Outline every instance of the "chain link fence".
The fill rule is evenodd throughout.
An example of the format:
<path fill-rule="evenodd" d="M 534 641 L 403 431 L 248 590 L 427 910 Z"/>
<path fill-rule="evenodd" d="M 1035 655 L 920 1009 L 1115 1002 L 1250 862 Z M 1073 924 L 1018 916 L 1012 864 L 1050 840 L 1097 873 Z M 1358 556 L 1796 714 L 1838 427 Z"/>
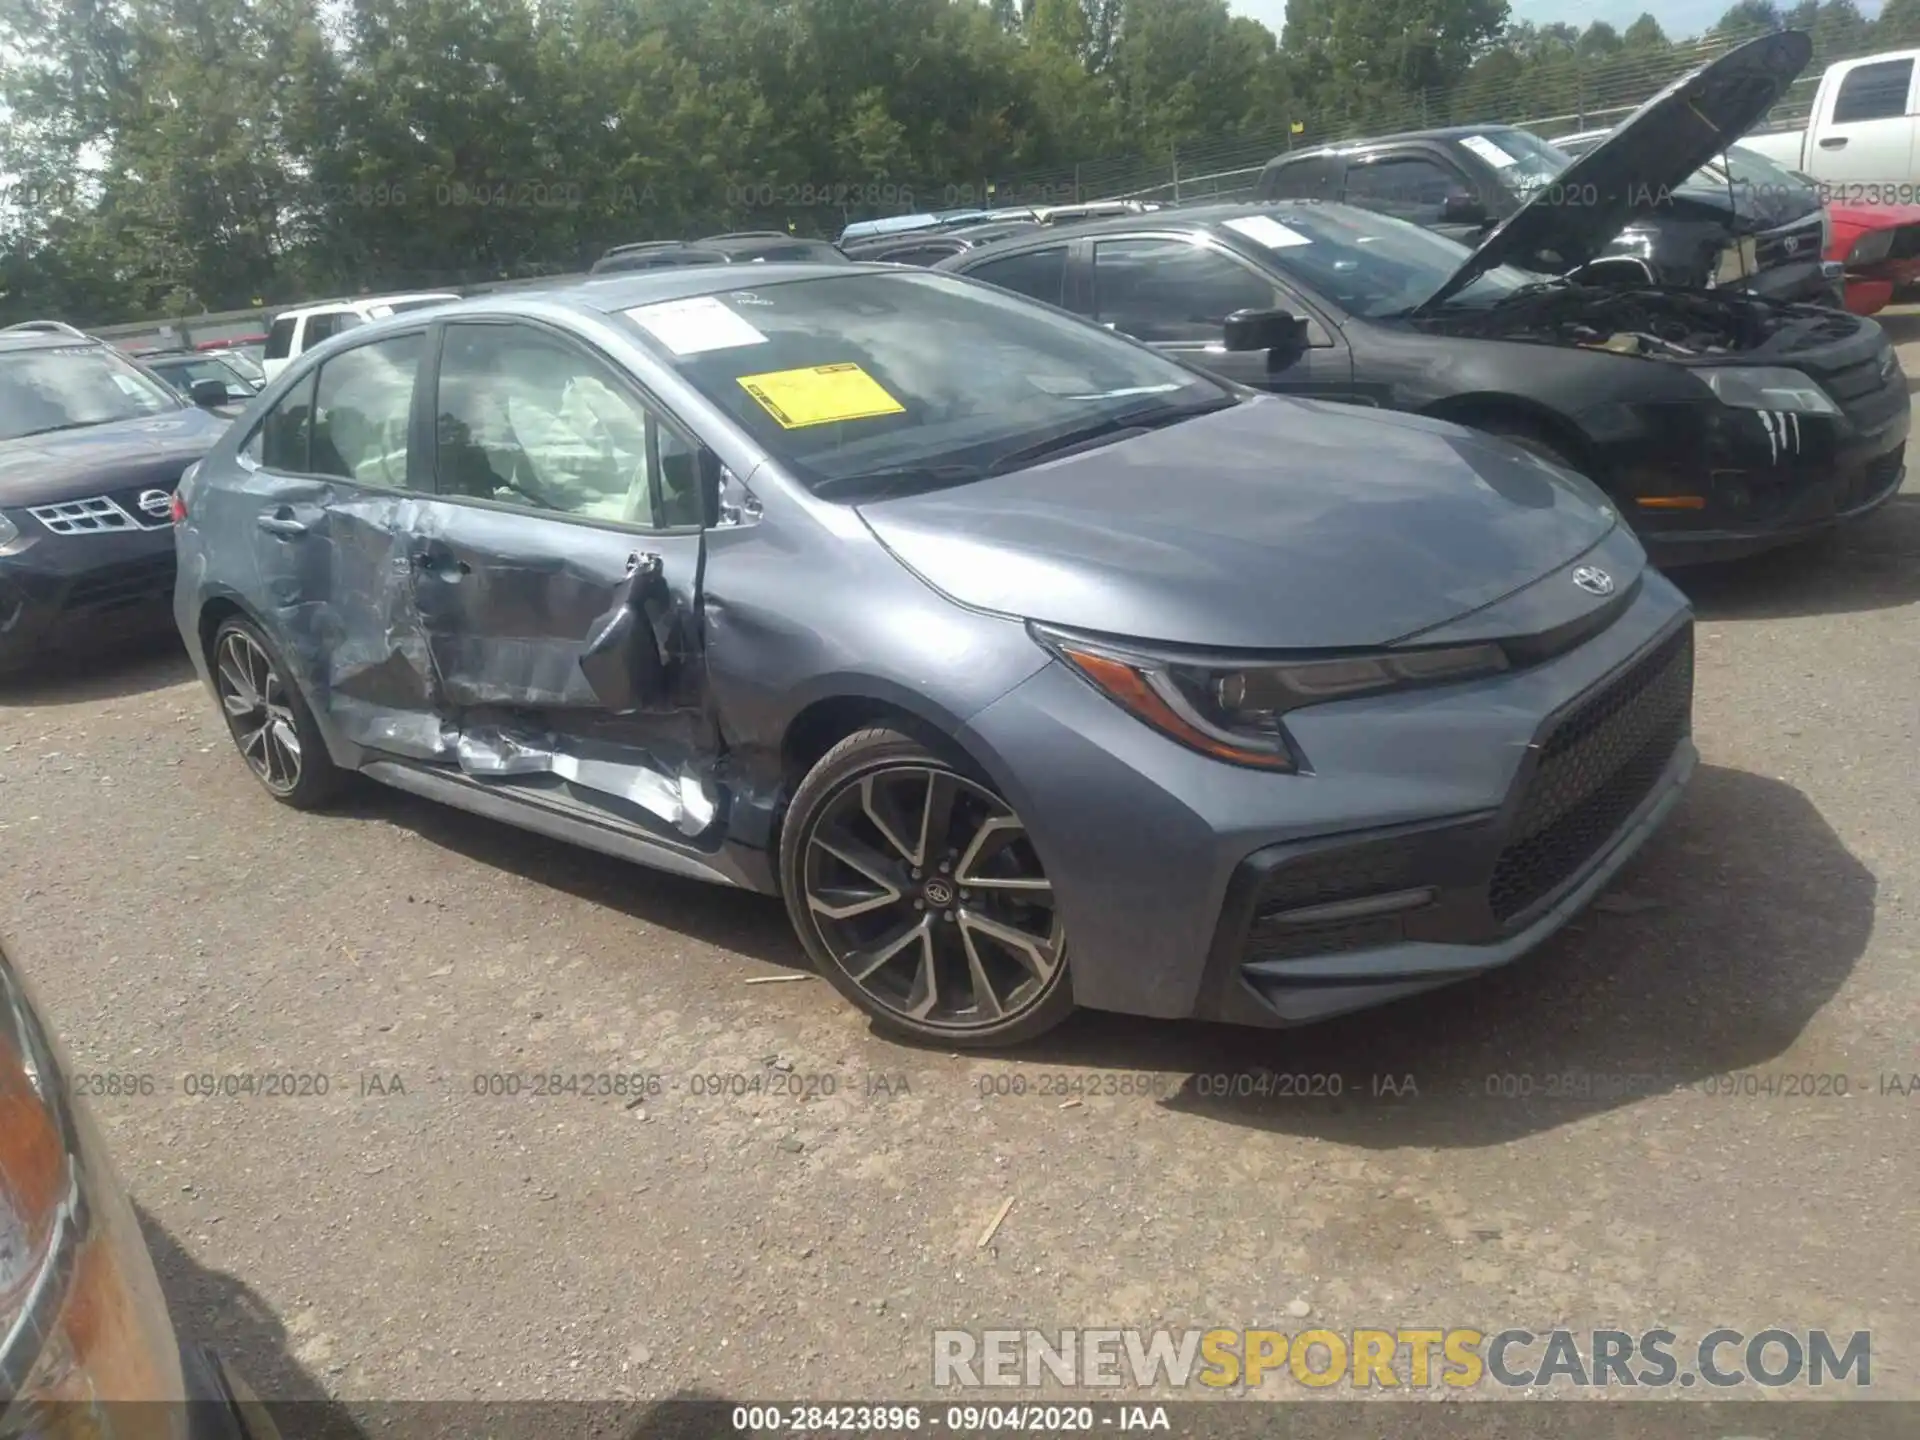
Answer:
<path fill-rule="evenodd" d="M 1345 100 L 1270 126 L 1201 141 L 1167 145 L 1164 151 L 1089 158 L 1070 165 L 1000 176 L 950 176 L 913 188 L 915 210 L 1071 203 L 1119 198 L 1178 203 L 1235 198 L 1250 193 L 1264 164 L 1282 152 L 1397 131 L 1467 123 L 1515 124 L 1548 138 L 1615 125 L 1664 87 L 1723 52 L 1740 37 L 1711 35 L 1658 50 L 1582 58 L 1571 50 L 1534 56 L 1503 70 L 1497 59 L 1484 61 L 1462 85 L 1407 95 L 1384 95 L 1366 90 L 1364 77 Z M 268 316 L 286 306 L 107 327 L 98 332 L 133 350 L 264 331 Z M 1899 44 L 1920 45 L 1920 34 L 1893 37 L 1879 26 L 1867 44 L 1823 45 L 1817 29 L 1814 59 L 1758 129 L 1793 128 L 1805 124 L 1820 75 L 1830 63 L 1884 51 Z M 415 288 L 450 289 L 469 294 L 574 280 L 574 273 L 542 273 L 518 279 L 475 284 L 473 275 L 421 276 Z M 848 211 L 825 221 L 868 218 L 866 212 Z"/>

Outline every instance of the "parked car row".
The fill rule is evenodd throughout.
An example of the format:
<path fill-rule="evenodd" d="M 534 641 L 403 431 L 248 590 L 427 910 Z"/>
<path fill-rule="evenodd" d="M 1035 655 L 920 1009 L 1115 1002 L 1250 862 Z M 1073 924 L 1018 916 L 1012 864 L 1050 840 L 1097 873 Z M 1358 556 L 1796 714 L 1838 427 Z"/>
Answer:
<path fill-rule="evenodd" d="M 172 578 L 173 619 L 249 770 L 282 803 L 321 806 L 352 774 L 697 879 L 779 896 L 818 970 L 886 1029 L 946 1045 L 1005 1045 L 1045 1031 L 1076 1005 L 1279 1026 L 1412 994 L 1513 960 L 1567 922 L 1661 823 L 1691 770 L 1692 629 L 1686 600 L 1652 565 L 1740 554 L 1866 515 L 1900 487 L 1910 404 L 1898 360 L 1874 321 L 1732 284 L 1691 290 L 1581 272 L 1750 125 L 1805 60 L 1803 36 L 1772 35 L 1739 47 L 1662 95 L 1469 246 L 1413 221 L 1322 198 L 993 222 L 1003 233 L 925 267 L 861 261 L 780 235 L 711 237 L 702 262 L 656 246 L 573 287 L 474 298 L 357 301 L 382 311 L 292 354 L 229 430 L 163 390 L 109 383 L 138 426 L 205 424 L 144 481 L 33 502 L 0 554 L 81 555 L 64 540 L 151 545 Z M 88 361 L 87 346 L 42 334 L 12 342 Z M 172 520 L 164 562 L 150 533 L 163 501 Z M 898 235 L 962 238 L 972 224 Z"/>

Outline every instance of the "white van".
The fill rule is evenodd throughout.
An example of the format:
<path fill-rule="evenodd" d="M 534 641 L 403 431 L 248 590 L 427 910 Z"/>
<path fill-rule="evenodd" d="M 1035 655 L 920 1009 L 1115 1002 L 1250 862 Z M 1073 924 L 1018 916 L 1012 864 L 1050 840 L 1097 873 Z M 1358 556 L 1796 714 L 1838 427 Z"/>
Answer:
<path fill-rule="evenodd" d="M 462 297 L 449 292 L 429 292 L 320 303 L 280 313 L 272 320 L 261 364 L 269 382 L 294 358 L 338 333 L 404 311 L 451 302 Z"/>

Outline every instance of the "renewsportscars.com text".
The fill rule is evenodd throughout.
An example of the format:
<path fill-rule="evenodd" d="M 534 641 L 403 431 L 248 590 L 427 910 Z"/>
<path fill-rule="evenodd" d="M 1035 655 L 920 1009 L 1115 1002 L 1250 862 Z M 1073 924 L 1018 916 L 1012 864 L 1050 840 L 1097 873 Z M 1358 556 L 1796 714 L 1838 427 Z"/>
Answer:
<path fill-rule="evenodd" d="M 1773 1328 L 1750 1333 L 1723 1327 L 1687 1341 L 1668 1328 L 1593 1331 L 1406 1327 L 1336 1331 L 1317 1327 L 1293 1333 L 1262 1329 L 939 1330 L 933 1333 L 933 1383 L 941 1389 L 1012 1388 L 1257 1388 L 1270 1379 L 1317 1389 L 1341 1386 L 1357 1390 L 1496 1387 L 1763 1388 L 1848 1386 L 1863 1389 L 1871 1384 L 1871 1333 Z"/>

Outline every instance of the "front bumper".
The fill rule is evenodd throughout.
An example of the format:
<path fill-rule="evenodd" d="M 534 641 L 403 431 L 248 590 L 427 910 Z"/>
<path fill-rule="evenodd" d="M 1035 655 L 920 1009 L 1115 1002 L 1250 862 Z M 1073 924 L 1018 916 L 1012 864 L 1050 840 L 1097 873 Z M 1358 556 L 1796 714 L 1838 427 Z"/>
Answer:
<path fill-rule="evenodd" d="M 1843 300 L 1844 282 L 1837 272 L 1838 267 L 1832 267 L 1820 257 L 1816 256 L 1806 260 L 1773 265 L 1759 271 L 1734 288 L 1773 301 L 1840 306 Z"/>
<path fill-rule="evenodd" d="M 1518 958 L 1564 924 L 1661 823 L 1691 771 L 1691 624 L 1684 601 L 1665 578 L 1649 570 L 1616 620 L 1584 643 L 1539 664 L 1489 680 L 1314 707 L 1288 719 L 1311 773 L 1271 776 L 1217 763 L 1166 741 L 1059 666 L 1050 666 L 972 720 L 966 739 L 1021 814 L 1048 870 L 1068 938 L 1076 1001 L 1092 1008 L 1270 1026 L 1300 1023 L 1426 989 Z M 1658 671 L 1657 716 L 1637 700 L 1635 687 Z M 1583 558 L 1627 574 L 1609 545 Z"/>
<path fill-rule="evenodd" d="M 62 537 L 41 532 L 29 516 L 17 520 L 22 536 L 0 552 L 0 669 L 18 667 L 66 637 L 92 642 L 165 629 L 170 623 L 175 561 L 172 527 Z"/>
<path fill-rule="evenodd" d="M 1898 493 L 1904 480 L 1910 409 L 1904 375 L 1879 368 L 1883 346 L 1862 346 L 1860 360 L 1814 375 L 1844 412 L 1838 417 L 1816 417 L 1694 403 L 1641 407 L 1637 411 L 1589 413 L 1588 430 L 1608 435 L 1604 484 L 1656 563 L 1665 566 L 1731 560 L 1801 540 L 1871 513 Z"/>

